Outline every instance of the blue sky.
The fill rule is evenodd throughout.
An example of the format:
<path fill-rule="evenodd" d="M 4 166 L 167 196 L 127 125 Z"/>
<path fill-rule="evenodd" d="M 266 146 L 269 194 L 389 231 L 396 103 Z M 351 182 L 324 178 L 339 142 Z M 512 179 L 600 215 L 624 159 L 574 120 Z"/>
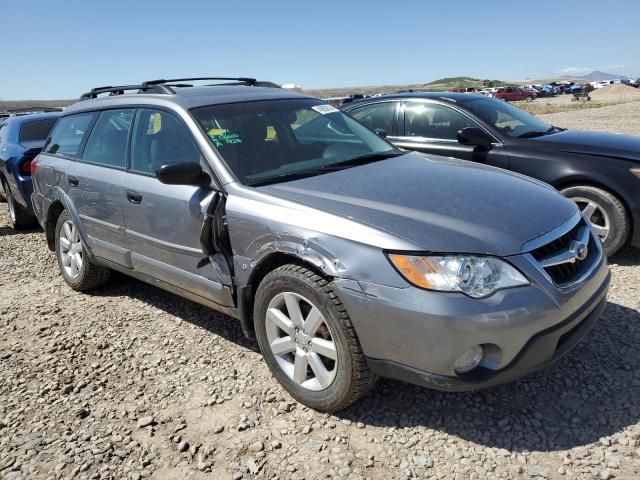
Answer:
<path fill-rule="evenodd" d="M 132 83 L 155 78 L 210 75 L 252 76 L 281 83 L 293 82 L 307 88 L 424 82 L 446 76 L 468 75 L 475 77 L 510 80 L 570 73 L 581 74 L 597 69 L 628 75 L 640 75 L 639 34 L 640 3 L 636 0 L 594 1 L 561 0 L 507 1 L 452 1 L 446 2 L 410 1 L 257 1 L 183 0 L 179 1 L 113 0 L 98 3 L 87 0 L 0 0 L 0 27 L 2 42 L 0 57 L 0 97 L 6 99 L 72 98 L 95 86 Z"/>

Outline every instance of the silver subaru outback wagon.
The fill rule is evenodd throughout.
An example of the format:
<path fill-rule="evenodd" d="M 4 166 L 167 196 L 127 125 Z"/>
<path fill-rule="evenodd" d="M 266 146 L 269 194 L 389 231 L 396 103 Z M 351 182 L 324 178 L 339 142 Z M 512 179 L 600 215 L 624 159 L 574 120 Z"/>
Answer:
<path fill-rule="evenodd" d="M 574 204 L 543 183 L 524 176 L 470 162 L 400 151 L 352 118 L 317 99 L 276 88 L 265 87 L 253 79 L 214 79 L 224 83 L 194 87 L 193 79 L 159 80 L 136 85 L 93 89 L 64 112 L 35 162 L 33 204 L 50 249 L 55 251 L 62 276 L 72 289 L 83 291 L 102 285 L 114 269 L 220 311 L 240 321 L 246 335 L 255 336 L 272 374 L 295 399 L 317 410 L 336 411 L 356 401 L 379 376 L 395 378 L 445 391 L 474 390 L 506 382 L 555 362 L 589 331 L 603 311 L 610 277 L 600 242 Z"/>

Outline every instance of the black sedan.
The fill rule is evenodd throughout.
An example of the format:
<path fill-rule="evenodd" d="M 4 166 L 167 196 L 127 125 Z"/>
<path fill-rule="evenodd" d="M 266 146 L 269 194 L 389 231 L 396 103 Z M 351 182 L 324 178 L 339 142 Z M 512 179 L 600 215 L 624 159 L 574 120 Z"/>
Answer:
<path fill-rule="evenodd" d="M 604 243 L 607 252 L 610 256 L 626 244 L 640 246 L 640 137 L 578 130 L 568 130 L 554 127 L 508 103 L 480 95 L 459 93 L 402 93 L 369 98 L 342 106 L 343 110 L 399 147 L 406 149 L 480 162 L 518 172 L 547 182 L 577 203 Z"/>

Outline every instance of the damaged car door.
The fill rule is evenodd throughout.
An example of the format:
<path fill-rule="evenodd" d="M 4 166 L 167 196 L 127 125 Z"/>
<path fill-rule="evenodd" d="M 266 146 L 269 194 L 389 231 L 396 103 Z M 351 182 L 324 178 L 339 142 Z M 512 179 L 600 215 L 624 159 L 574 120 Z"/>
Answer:
<path fill-rule="evenodd" d="M 229 269 L 224 256 L 210 248 L 204 251 L 201 239 L 204 231 L 220 202 L 221 194 L 210 187 L 211 181 L 199 185 L 187 180 L 181 181 L 184 173 L 203 164 L 202 154 L 187 129 L 177 117 L 163 110 L 147 109 L 137 109 L 132 136 L 127 178 L 124 187 L 125 232 L 131 253 L 133 268 L 139 272 L 180 288 L 220 305 L 234 307 Z M 167 179 L 164 184 L 156 174 L 162 166 Z"/>

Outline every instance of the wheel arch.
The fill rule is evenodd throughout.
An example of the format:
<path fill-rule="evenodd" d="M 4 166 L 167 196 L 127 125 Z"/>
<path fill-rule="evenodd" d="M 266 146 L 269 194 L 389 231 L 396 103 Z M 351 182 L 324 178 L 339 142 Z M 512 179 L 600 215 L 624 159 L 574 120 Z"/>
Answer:
<path fill-rule="evenodd" d="M 255 330 L 253 314 L 255 295 L 256 290 L 264 278 L 272 271 L 283 265 L 290 264 L 294 264 L 302 266 L 311 270 L 329 281 L 334 278 L 325 272 L 316 265 L 293 254 L 280 251 L 276 251 L 265 256 L 253 267 L 246 285 L 242 287 L 238 287 L 238 311 L 243 331 L 246 336 L 251 338 L 255 338 Z"/>
<path fill-rule="evenodd" d="M 65 209 L 64 205 L 60 200 L 56 200 L 48 207 L 45 223 L 45 234 L 48 247 L 51 251 L 55 251 L 55 234 L 56 226 L 58 219 L 60 215 Z"/>
<path fill-rule="evenodd" d="M 560 181 L 552 183 L 552 186 L 559 191 L 572 187 L 581 187 L 583 186 L 597 188 L 605 191 L 619 199 L 623 205 L 627 214 L 631 220 L 632 217 L 631 212 L 627 199 L 613 188 L 603 183 L 591 179 L 573 178 L 568 179 L 564 179 Z"/>
<path fill-rule="evenodd" d="M 603 183 L 591 179 L 573 178 L 565 179 L 561 181 L 552 183 L 552 186 L 559 191 L 572 187 L 591 187 L 603 190 L 617 198 L 621 203 L 625 210 L 625 212 L 629 221 L 629 232 L 628 237 L 625 241 L 626 244 L 630 239 L 634 237 L 635 226 L 634 221 L 634 216 L 627 200 L 625 197 L 609 186 Z"/>

